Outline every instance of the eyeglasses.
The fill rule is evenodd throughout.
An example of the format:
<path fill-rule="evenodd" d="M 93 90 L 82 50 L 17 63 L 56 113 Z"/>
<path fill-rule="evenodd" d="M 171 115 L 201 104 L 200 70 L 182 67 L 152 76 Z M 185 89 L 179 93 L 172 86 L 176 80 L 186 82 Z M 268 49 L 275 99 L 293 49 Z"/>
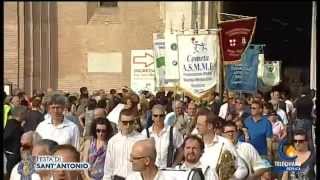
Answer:
<path fill-rule="evenodd" d="M 251 109 L 259 109 L 256 107 L 251 107 Z"/>
<path fill-rule="evenodd" d="M 98 133 L 102 132 L 100 133 L 106 133 L 106 129 L 96 129 L 96 132 Z"/>
<path fill-rule="evenodd" d="M 236 133 L 236 130 L 231 130 L 229 131 L 224 131 L 224 133 Z"/>
<path fill-rule="evenodd" d="M 131 156 L 130 155 L 130 160 L 138 160 L 148 157 L 148 156 L 135 157 Z"/>
<path fill-rule="evenodd" d="M 133 119 L 132 121 L 121 121 L 123 125 L 129 125 L 127 124 L 132 125 L 134 124 L 134 123 Z"/>
<path fill-rule="evenodd" d="M 305 142 L 307 140 L 303 139 L 305 140 L 294 140 L 293 139 L 294 143 L 299 143 L 300 144 Z"/>
<path fill-rule="evenodd" d="M 162 114 L 153 114 L 153 117 L 164 117 L 166 115 Z"/>
<path fill-rule="evenodd" d="M 22 150 L 30 150 L 32 147 L 32 145 L 24 144 L 21 145 Z"/>

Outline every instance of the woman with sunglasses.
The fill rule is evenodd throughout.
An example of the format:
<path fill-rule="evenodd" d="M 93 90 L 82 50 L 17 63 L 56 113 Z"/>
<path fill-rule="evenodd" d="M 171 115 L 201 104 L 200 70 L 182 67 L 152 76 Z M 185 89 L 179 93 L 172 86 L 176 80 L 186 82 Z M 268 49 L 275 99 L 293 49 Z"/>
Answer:
<path fill-rule="evenodd" d="M 90 169 L 85 171 L 84 174 L 84 179 L 93 180 L 100 180 L 103 178 L 104 172 L 104 165 L 107 145 L 108 141 L 111 137 L 113 133 L 112 132 L 112 128 L 110 123 L 108 119 L 102 118 L 97 118 L 92 122 L 91 129 L 91 138 L 86 140 L 84 144 L 84 148 L 82 152 L 81 153 L 81 160 L 85 162 L 89 162 L 90 164 Z"/>
<path fill-rule="evenodd" d="M 300 164 L 300 171 L 296 171 L 286 172 L 283 173 L 282 180 L 315 180 L 316 178 L 314 169 L 316 160 L 316 156 L 315 152 L 310 150 L 308 147 L 308 140 L 306 132 L 302 129 L 297 129 L 294 133 L 293 137 L 294 147 L 296 151 L 296 155 L 297 157 L 295 160 L 296 163 Z"/>

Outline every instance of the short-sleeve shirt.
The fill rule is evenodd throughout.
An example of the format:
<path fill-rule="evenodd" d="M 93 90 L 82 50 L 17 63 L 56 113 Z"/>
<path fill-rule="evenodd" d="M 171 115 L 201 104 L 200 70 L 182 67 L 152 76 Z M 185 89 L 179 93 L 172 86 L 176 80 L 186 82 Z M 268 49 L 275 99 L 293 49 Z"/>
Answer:
<path fill-rule="evenodd" d="M 59 125 L 55 126 L 53 124 L 51 116 L 50 115 L 45 117 L 48 117 L 37 125 L 36 131 L 41 137 L 43 139 L 48 139 L 56 141 L 59 145 L 64 144 L 70 144 L 72 145 L 79 150 L 80 146 L 80 134 L 79 129 L 76 124 L 64 117 L 64 120 Z"/>
<path fill-rule="evenodd" d="M 267 138 L 272 138 L 273 134 L 272 130 L 272 126 L 270 122 L 267 118 L 263 116 L 256 122 L 254 120 L 251 115 L 249 117 L 245 119 L 244 123 L 245 127 L 247 127 L 249 135 L 250 140 L 249 141 L 256 149 L 259 153 L 261 155 L 267 155 Z"/>
<path fill-rule="evenodd" d="M 270 166 L 269 164 L 265 164 L 255 148 L 249 143 L 245 142 L 242 142 L 238 141 L 238 142 L 236 145 L 236 149 L 240 157 L 247 163 L 249 170 L 249 172 L 251 175 L 256 171 L 260 169 L 269 168 Z"/>
<path fill-rule="evenodd" d="M 169 144 L 170 128 L 171 126 L 166 127 L 166 126 L 162 129 L 159 135 L 159 136 L 154 132 L 152 130 L 152 125 L 149 129 L 150 137 L 154 137 L 157 155 L 155 164 L 159 167 L 161 168 L 165 168 L 167 166 L 167 162 L 168 148 Z M 175 128 L 173 128 L 173 142 L 174 146 L 176 149 L 180 147 L 183 143 L 183 137 L 181 133 Z M 147 133 L 145 129 L 140 133 L 143 135 L 146 137 L 147 137 Z"/>

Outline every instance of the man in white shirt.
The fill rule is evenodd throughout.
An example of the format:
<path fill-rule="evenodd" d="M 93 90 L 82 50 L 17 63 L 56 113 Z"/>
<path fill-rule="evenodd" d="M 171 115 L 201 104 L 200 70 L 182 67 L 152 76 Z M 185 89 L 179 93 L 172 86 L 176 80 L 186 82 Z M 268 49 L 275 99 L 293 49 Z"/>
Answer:
<path fill-rule="evenodd" d="M 208 165 L 213 169 L 211 170 L 216 170 L 217 166 L 224 165 L 220 161 L 220 153 L 228 152 L 229 151 L 235 159 L 234 164 L 230 163 L 235 169 L 234 173 L 229 175 L 231 179 L 241 179 L 245 178 L 248 174 L 248 170 L 245 165 L 244 160 L 240 159 L 236 150 L 232 143 L 227 139 L 223 137 L 219 136 L 215 134 L 216 123 L 219 117 L 212 112 L 205 108 L 201 108 L 198 112 L 197 122 L 196 127 L 198 131 L 199 135 L 201 135 L 205 145 L 204 152 L 200 160 L 202 164 Z M 218 174 L 217 170 L 216 172 L 220 178 L 221 174 Z"/>
<path fill-rule="evenodd" d="M 183 102 L 179 100 L 176 100 L 172 102 L 172 106 L 173 112 L 168 113 L 165 117 L 164 122 L 166 126 L 174 126 L 183 136 L 187 133 L 188 121 L 184 114 L 184 109 Z"/>
<path fill-rule="evenodd" d="M 234 122 L 229 121 L 224 124 L 222 131 L 223 137 L 227 138 L 228 139 L 236 146 L 236 150 L 241 158 L 244 160 L 249 170 L 249 176 L 245 179 L 251 180 L 260 178 L 264 173 L 268 171 L 271 166 L 270 164 L 266 164 L 264 160 L 262 159 L 257 151 L 250 143 L 244 142 L 240 142 L 237 137 L 238 131 Z"/>
<path fill-rule="evenodd" d="M 130 154 L 130 161 L 132 164 L 132 168 L 134 172 L 129 175 L 126 179 L 129 180 L 173 180 L 174 178 L 168 175 L 167 175 L 155 165 L 156 155 L 156 150 L 154 142 L 152 139 L 148 139 L 144 140 L 140 140 L 135 143 L 132 148 L 132 150 Z"/>
<path fill-rule="evenodd" d="M 187 112 L 185 114 L 185 118 L 187 121 L 187 127 L 185 136 L 188 135 L 190 135 L 193 130 L 194 128 L 195 130 L 195 128 L 197 113 L 198 106 L 197 105 L 194 101 L 190 101 L 192 102 L 189 102 L 187 108 Z"/>
<path fill-rule="evenodd" d="M 206 180 L 218 180 L 218 177 L 214 170 L 213 171 L 209 165 L 205 165 L 201 163 L 200 158 L 204 151 L 204 143 L 201 138 L 195 135 L 191 135 L 187 137 L 186 137 L 183 144 L 184 154 L 184 160 L 183 164 L 176 166 L 176 169 L 183 170 L 190 170 L 194 168 L 201 168 Z"/>
<path fill-rule="evenodd" d="M 232 92 L 228 92 L 227 97 L 227 102 L 225 102 L 225 103 L 221 105 L 219 112 L 219 117 L 220 117 L 225 120 L 227 119 L 229 114 L 230 114 L 231 111 L 233 111 L 235 104 L 235 94 Z"/>
<path fill-rule="evenodd" d="M 170 134 L 170 129 L 172 126 L 165 126 L 164 121 L 165 113 L 165 109 L 162 105 L 158 104 L 153 106 L 152 111 L 152 115 L 153 125 L 147 129 L 143 129 L 142 134 L 146 137 L 150 137 L 154 138 L 155 142 L 155 146 L 157 151 L 156 161 L 156 165 L 161 168 L 163 168 L 167 167 L 168 150 Z M 183 137 L 181 133 L 174 127 L 173 126 L 172 140 L 177 155 L 176 158 L 173 163 L 175 165 L 182 160 L 183 154 L 182 148 L 180 148 L 183 142 Z"/>
<path fill-rule="evenodd" d="M 64 144 L 68 144 L 72 145 L 77 149 L 79 150 L 80 136 L 79 128 L 78 128 L 76 124 L 66 118 L 63 114 L 64 109 L 67 101 L 66 97 L 60 94 L 55 94 L 50 97 L 48 104 L 49 108 L 48 110 L 50 115 L 45 120 L 38 124 L 36 131 L 41 137 L 43 139 L 50 139 L 56 141 L 59 145 Z"/>
<path fill-rule="evenodd" d="M 104 169 L 104 173 L 103 180 L 110 180 L 115 177 L 119 176 L 125 179 L 132 171 L 132 165 L 129 161 L 130 155 L 131 150 L 134 143 L 139 140 L 145 139 L 145 137 L 139 133 L 134 130 L 134 115 L 127 109 L 123 109 L 120 113 L 120 117 L 118 125 L 119 125 L 119 132 L 110 139 L 107 146 Z"/>

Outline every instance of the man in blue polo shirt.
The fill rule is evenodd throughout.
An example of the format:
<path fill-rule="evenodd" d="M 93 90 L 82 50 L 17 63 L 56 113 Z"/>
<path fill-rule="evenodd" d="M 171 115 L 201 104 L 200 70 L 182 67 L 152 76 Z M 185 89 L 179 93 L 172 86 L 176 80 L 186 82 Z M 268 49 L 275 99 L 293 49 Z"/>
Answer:
<path fill-rule="evenodd" d="M 262 116 L 263 108 L 263 104 L 259 101 L 253 101 L 251 105 L 251 116 L 247 117 L 244 122 L 244 123 L 248 130 L 250 139 L 249 141 L 256 149 L 262 157 L 267 158 L 272 161 L 272 134 L 273 136 L 272 129 L 272 125 L 266 117 Z"/>

